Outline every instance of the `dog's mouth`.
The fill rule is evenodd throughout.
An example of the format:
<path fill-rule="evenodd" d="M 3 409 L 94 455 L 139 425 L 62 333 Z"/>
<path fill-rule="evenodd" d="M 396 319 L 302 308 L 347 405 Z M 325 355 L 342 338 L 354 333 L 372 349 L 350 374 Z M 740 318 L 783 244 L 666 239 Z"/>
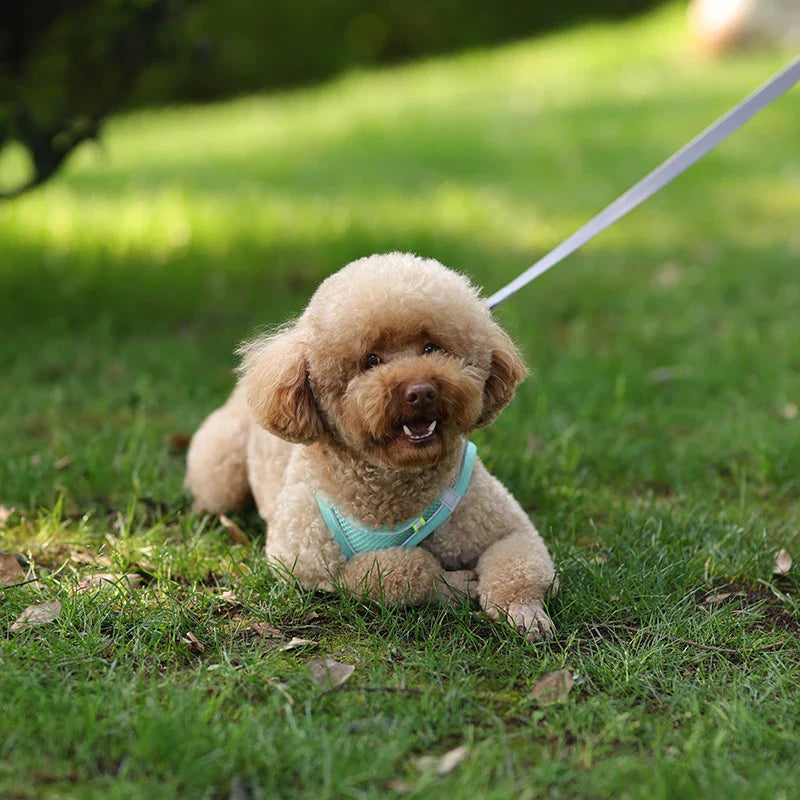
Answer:
<path fill-rule="evenodd" d="M 422 446 L 431 442 L 437 437 L 437 434 L 440 429 L 438 420 L 434 419 L 416 419 L 403 422 L 399 429 L 399 437 L 406 441 L 414 446 Z"/>

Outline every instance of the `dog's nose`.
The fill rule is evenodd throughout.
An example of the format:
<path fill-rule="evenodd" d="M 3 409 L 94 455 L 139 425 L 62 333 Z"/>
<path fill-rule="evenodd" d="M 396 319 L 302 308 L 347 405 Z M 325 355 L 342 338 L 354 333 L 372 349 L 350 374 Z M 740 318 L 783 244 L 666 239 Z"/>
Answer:
<path fill-rule="evenodd" d="M 431 383 L 425 382 L 420 382 L 409 385 L 406 389 L 405 399 L 408 405 L 415 409 L 420 410 L 427 408 L 435 402 L 438 398 L 438 391 Z"/>

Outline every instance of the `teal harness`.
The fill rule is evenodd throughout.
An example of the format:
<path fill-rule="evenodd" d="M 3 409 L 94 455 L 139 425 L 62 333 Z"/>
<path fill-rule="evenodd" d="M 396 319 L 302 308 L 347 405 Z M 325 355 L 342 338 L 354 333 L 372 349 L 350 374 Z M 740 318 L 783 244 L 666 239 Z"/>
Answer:
<path fill-rule="evenodd" d="M 476 451 L 476 446 L 471 442 L 465 441 L 462 447 L 460 468 L 451 484 L 440 491 L 439 497 L 418 516 L 392 530 L 368 528 L 343 516 L 339 511 L 317 492 L 317 502 L 326 526 L 348 559 L 359 553 L 394 547 L 412 547 L 417 545 L 449 518 L 466 493 L 473 469 Z"/>

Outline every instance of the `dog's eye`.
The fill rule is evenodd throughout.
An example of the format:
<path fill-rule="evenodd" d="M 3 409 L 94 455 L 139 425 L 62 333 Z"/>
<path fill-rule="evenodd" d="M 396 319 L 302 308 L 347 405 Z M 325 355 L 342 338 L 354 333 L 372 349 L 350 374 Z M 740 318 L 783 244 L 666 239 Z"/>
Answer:
<path fill-rule="evenodd" d="M 441 351 L 442 348 L 438 345 L 432 342 L 427 342 L 423 349 L 423 354 L 430 354 L 436 352 Z"/>
<path fill-rule="evenodd" d="M 366 358 L 364 362 L 365 369 L 371 369 L 374 367 L 378 366 L 381 362 L 380 356 L 374 353 L 370 353 Z"/>

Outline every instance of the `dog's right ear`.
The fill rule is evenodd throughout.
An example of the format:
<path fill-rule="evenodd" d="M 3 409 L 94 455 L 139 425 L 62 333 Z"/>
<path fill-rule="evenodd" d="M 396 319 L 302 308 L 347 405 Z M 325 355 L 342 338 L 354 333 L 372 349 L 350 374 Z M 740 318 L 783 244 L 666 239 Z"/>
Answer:
<path fill-rule="evenodd" d="M 243 358 L 238 369 L 252 415 L 256 422 L 270 432 L 291 442 L 307 444 L 317 440 L 323 433 L 323 424 L 310 387 L 307 361 L 302 340 L 295 326 L 240 346 L 238 352 Z"/>

